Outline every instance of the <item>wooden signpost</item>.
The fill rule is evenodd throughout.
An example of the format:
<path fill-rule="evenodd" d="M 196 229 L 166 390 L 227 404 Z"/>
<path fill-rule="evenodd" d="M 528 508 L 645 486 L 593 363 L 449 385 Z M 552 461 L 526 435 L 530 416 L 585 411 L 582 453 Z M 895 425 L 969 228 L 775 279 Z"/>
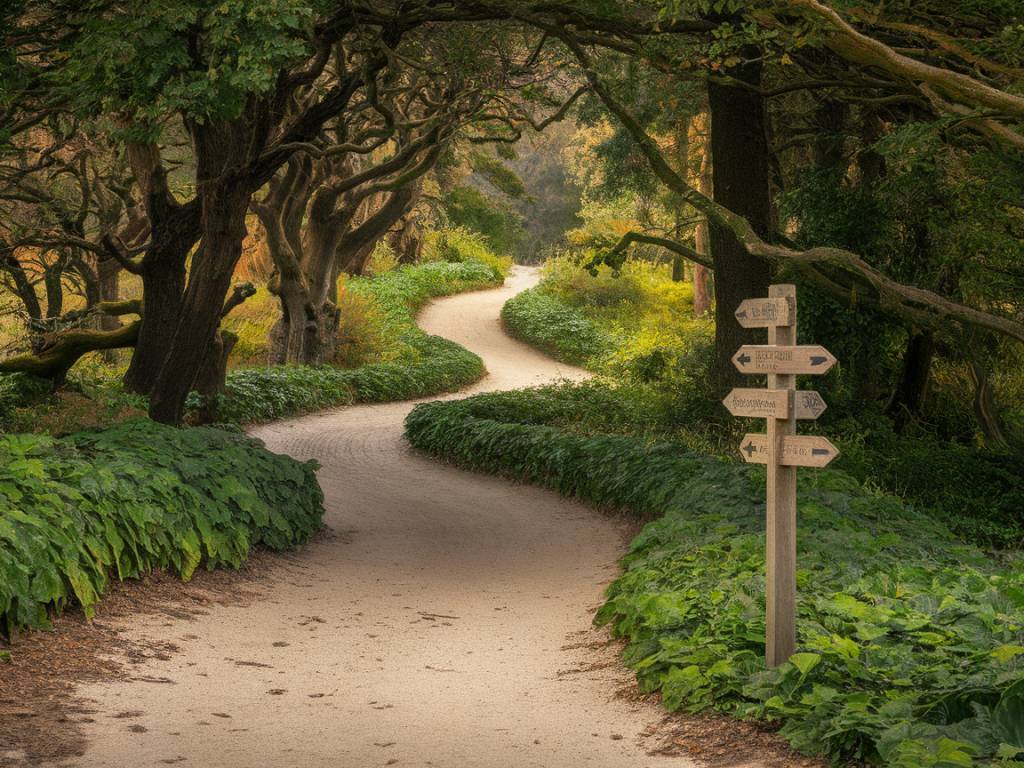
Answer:
<path fill-rule="evenodd" d="M 766 659 L 769 666 L 781 665 L 794 653 L 796 645 L 795 619 L 796 607 L 796 466 L 824 467 L 838 455 L 838 450 L 826 437 L 796 436 L 796 420 L 814 420 L 825 410 L 826 404 L 817 392 L 795 390 L 795 374 L 823 374 L 835 364 L 836 358 L 821 346 L 796 346 L 797 303 L 795 285 L 771 285 L 768 298 L 744 300 L 734 315 L 744 328 L 768 328 L 768 345 L 743 345 L 732 358 L 737 369 L 746 374 L 768 374 L 768 389 L 734 388 L 723 402 L 733 416 L 765 418 L 767 422 L 766 434 L 747 434 L 739 446 L 745 461 L 767 465 L 766 598 Z"/>

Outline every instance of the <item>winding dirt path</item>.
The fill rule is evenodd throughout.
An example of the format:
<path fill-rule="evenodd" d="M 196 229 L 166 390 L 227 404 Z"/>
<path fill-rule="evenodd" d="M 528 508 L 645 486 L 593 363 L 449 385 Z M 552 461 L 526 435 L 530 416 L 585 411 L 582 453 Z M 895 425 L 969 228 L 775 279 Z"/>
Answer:
<path fill-rule="evenodd" d="M 255 429 L 272 450 L 320 461 L 330 534 L 308 546 L 276 570 L 256 602 L 245 607 L 215 607 L 195 620 L 139 619 L 127 630 L 132 637 L 175 642 L 183 652 L 133 668 L 133 680 L 89 685 L 79 691 L 97 710 L 86 730 L 89 747 L 79 766 L 315 767 L 432 766 L 439 768 L 631 768 L 693 766 L 686 757 L 651 757 L 652 735 L 663 714 L 654 704 L 616 694 L 630 679 L 589 624 L 604 585 L 614 577 L 626 530 L 619 523 L 547 491 L 450 468 L 412 452 L 402 439 L 402 423 L 411 403 L 359 406 Z M 503 301 L 537 281 L 535 270 L 516 269 L 505 287 L 443 299 L 426 308 L 419 321 L 427 331 L 454 339 L 482 356 L 490 373 L 471 392 L 513 388 L 587 374 L 562 365 L 505 336 L 497 319 Z"/>

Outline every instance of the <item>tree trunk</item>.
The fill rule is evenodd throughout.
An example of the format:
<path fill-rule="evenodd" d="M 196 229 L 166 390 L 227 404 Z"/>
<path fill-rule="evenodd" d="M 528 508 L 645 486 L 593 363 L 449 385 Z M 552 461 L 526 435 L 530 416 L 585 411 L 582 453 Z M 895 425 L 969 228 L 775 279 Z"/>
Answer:
<path fill-rule="evenodd" d="M 125 390 L 145 395 L 150 394 L 157 382 L 169 345 L 169 339 L 179 319 L 186 279 L 186 259 L 197 238 L 183 226 L 186 222 L 173 221 L 178 217 L 174 216 L 170 220 L 153 223 L 153 243 L 142 264 L 141 276 L 143 285 L 144 311 L 137 344 L 123 381 Z"/>
<path fill-rule="evenodd" d="M 34 288 L 22 264 L 18 260 L 11 249 L 4 257 L 3 267 L 11 276 L 15 290 L 24 307 L 26 313 L 31 320 L 42 320 L 43 314 L 42 308 Z"/>
<path fill-rule="evenodd" d="M 975 387 L 974 404 L 975 413 L 987 446 L 994 449 L 1007 450 L 1011 447 L 1006 436 L 995 400 L 991 379 L 987 372 L 972 364 L 970 368 L 971 377 Z"/>
<path fill-rule="evenodd" d="M 689 179 L 690 151 L 690 130 L 691 120 L 687 115 L 676 120 L 675 127 L 675 138 L 676 172 L 685 179 Z M 673 232 L 673 237 L 678 243 L 683 240 L 682 211 L 684 203 L 679 197 L 673 200 L 674 223 Z M 686 260 L 679 254 L 674 254 L 672 262 L 671 278 L 673 282 L 681 282 L 685 280 L 687 275 Z"/>
<path fill-rule="evenodd" d="M 686 260 L 680 255 L 677 254 L 673 256 L 671 278 L 673 282 L 681 282 L 685 280 L 686 276 Z"/>
<path fill-rule="evenodd" d="M 899 381 L 891 399 L 887 410 L 894 420 L 896 430 L 899 434 L 920 414 L 929 383 L 931 366 L 935 351 L 934 335 L 930 330 L 921 332 L 911 332 L 906 347 Z"/>
<path fill-rule="evenodd" d="M 747 219 L 760 237 L 771 241 L 773 232 L 765 99 L 757 92 L 761 87 L 761 66 L 757 62 L 732 69 L 727 74 L 751 86 L 752 90 L 711 80 L 708 86 L 709 107 L 711 115 L 711 144 L 714 198 L 716 202 Z M 762 341 L 756 332 L 741 328 L 732 315 L 740 302 L 748 298 L 766 296 L 771 274 L 766 262 L 749 254 L 737 238 L 725 227 L 712 223 L 709 234 L 715 269 L 716 313 L 716 367 L 719 390 L 723 393 L 747 380 L 734 367 L 731 358 L 740 345 Z"/>
<path fill-rule="evenodd" d="M 59 263 L 48 267 L 44 270 L 44 283 L 47 306 L 47 318 L 59 318 L 63 313 L 63 266 Z"/>
<path fill-rule="evenodd" d="M 401 221 L 399 228 L 390 235 L 389 242 L 399 264 L 413 264 L 419 261 L 422 250 L 422 237 L 419 224 L 414 215 L 407 214 Z"/>
<path fill-rule="evenodd" d="M 97 301 L 117 301 L 119 297 L 119 276 L 121 269 L 120 264 L 113 258 L 101 258 L 96 260 L 97 289 L 98 293 Z M 98 329 L 106 331 L 116 330 L 121 324 L 118 318 L 101 313 L 98 322 Z M 116 350 L 108 350 L 101 353 L 105 362 L 112 364 L 117 362 L 118 354 Z"/>
<path fill-rule="evenodd" d="M 278 277 L 275 292 L 281 304 L 281 317 L 271 331 L 271 348 L 274 361 L 279 364 L 315 364 L 316 349 L 320 346 L 316 337 L 319 332 L 318 313 L 304 280 L 290 275 Z"/>
<path fill-rule="evenodd" d="M 246 230 L 246 218 L 251 192 L 246 185 L 230 178 L 229 164 L 225 162 L 221 177 L 213 180 L 204 174 L 197 176 L 209 179 L 200 192 L 202 203 L 202 247 L 194 259 L 170 346 L 150 395 L 150 417 L 163 423 L 176 424 L 181 422 L 184 412 L 185 401 L 210 350 L 220 322 L 223 303 L 232 279 L 234 268 L 240 258 Z M 149 313 L 149 299 L 147 294 L 145 313 Z"/>
<path fill-rule="evenodd" d="M 218 417 L 217 398 L 224 392 L 228 360 L 231 352 L 238 340 L 238 336 L 227 331 L 218 331 L 198 373 L 194 388 L 201 398 L 202 405 L 195 417 L 198 424 L 214 423 Z"/>
<path fill-rule="evenodd" d="M 123 381 L 126 390 L 146 395 L 151 392 L 156 383 L 168 349 L 169 339 L 179 319 L 185 286 L 187 257 L 200 237 L 200 209 L 195 200 L 183 206 L 172 196 L 158 148 L 153 144 L 129 142 L 128 153 L 133 172 L 143 197 L 143 206 L 150 226 L 150 246 L 142 262 L 140 275 L 143 283 L 144 313 L 135 350 Z"/>
<path fill-rule="evenodd" d="M 157 379 L 150 393 L 150 417 L 163 423 L 178 424 L 182 420 L 186 399 L 212 346 L 222 315 L 224 301 L 239 259 L 246 232 L 246 217 L 253 191 L 254 179 L 239 175 L 239 169 L 246 167 L 254 147 L 262 146 L 266 139 L 266 112 L 254 106 L 239 119 L 227 121 L 211 121 L 189 125 L 196 159 L 197 199 L 199 203 L 201 244 L 191 263 L 188 280 L 173 329 L 169 346 L 160 366 Z M 149 298 L 147 293 L 145 310 L 148 314 Z"/>

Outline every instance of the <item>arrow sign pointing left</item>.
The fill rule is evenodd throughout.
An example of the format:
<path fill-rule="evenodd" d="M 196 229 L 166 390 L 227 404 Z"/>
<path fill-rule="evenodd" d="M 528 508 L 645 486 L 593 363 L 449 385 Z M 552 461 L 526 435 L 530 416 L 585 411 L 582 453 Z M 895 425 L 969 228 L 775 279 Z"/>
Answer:
<path fill-rule="evenodd" d="M 789 301 L 784 298 L 760 298 L 744 300 L 734 313 L 737 320 L 743 328 L 754 328 L 776 326 L 787 326 L 791 324 L 791 314 Z"/>
<path fill-rule="evenodd" d="M 816 436 L 784 436 L 783 441 L 783 448 L 780 464 L 787 466 L 801 466 L 822 468 L 826 466 L 839 455 L 839 450 L 827 438 Z M 768 463 L 768 443 L 767 436 L 763 434 L 747 434 L 740 445 L 740 452 L 746 462 L 764 464 Z"/>
<path fill-rule="evenodd" d="M 745 345 L 740 347 L 732 359 L 737 369 L 746 374 L 824 374 L 835 364 L 836 358 L 823 347 L 815 345 L 785 346 L 765 345 Z"/>

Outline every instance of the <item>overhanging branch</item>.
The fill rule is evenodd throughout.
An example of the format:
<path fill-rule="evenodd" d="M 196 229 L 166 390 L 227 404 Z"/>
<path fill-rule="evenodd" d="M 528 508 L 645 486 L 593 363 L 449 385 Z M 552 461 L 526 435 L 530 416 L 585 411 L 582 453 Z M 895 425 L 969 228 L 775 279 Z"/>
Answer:
<path fill-rule="evenodd" d="M 613 95 L 596 73 L 589 55 L 567 30 L 552 29 L 575 56 L 594 92 L 631 135 L 661 181 L 684 200 L 717 224 L 729 230 L 751 255 L 778 263 L 796 263 L 815 270 L 825 265 L 844 271 L 877 290 L 879 309 L 914 322 L 938 327 L 951 320 L 986 329 L 1024 343 L 1024 324 L 958 303 L 928 290 L 898 283 L 867 263 L 860 255 L 840 248 L 818 247 L 803 251 L 763 241 L 745 218 L 720 205 L 691 186 L 674 171 L 662 155 L 658 146 L 629 111 Z"/>
<path fill-rule="evenodd" d="M 614 267 L 621 264 L 627 250 L 635 243 L 641 243 L 658 246 L 683 257 L 697 264 L 713 270 L 714 266 L 711 259 L 692 248 L 675 240 L 636 231 L 630 231 L 625 234 L 607 254 L 594 260 L 591 264 L 595 265 L 602 262 Z"/>

